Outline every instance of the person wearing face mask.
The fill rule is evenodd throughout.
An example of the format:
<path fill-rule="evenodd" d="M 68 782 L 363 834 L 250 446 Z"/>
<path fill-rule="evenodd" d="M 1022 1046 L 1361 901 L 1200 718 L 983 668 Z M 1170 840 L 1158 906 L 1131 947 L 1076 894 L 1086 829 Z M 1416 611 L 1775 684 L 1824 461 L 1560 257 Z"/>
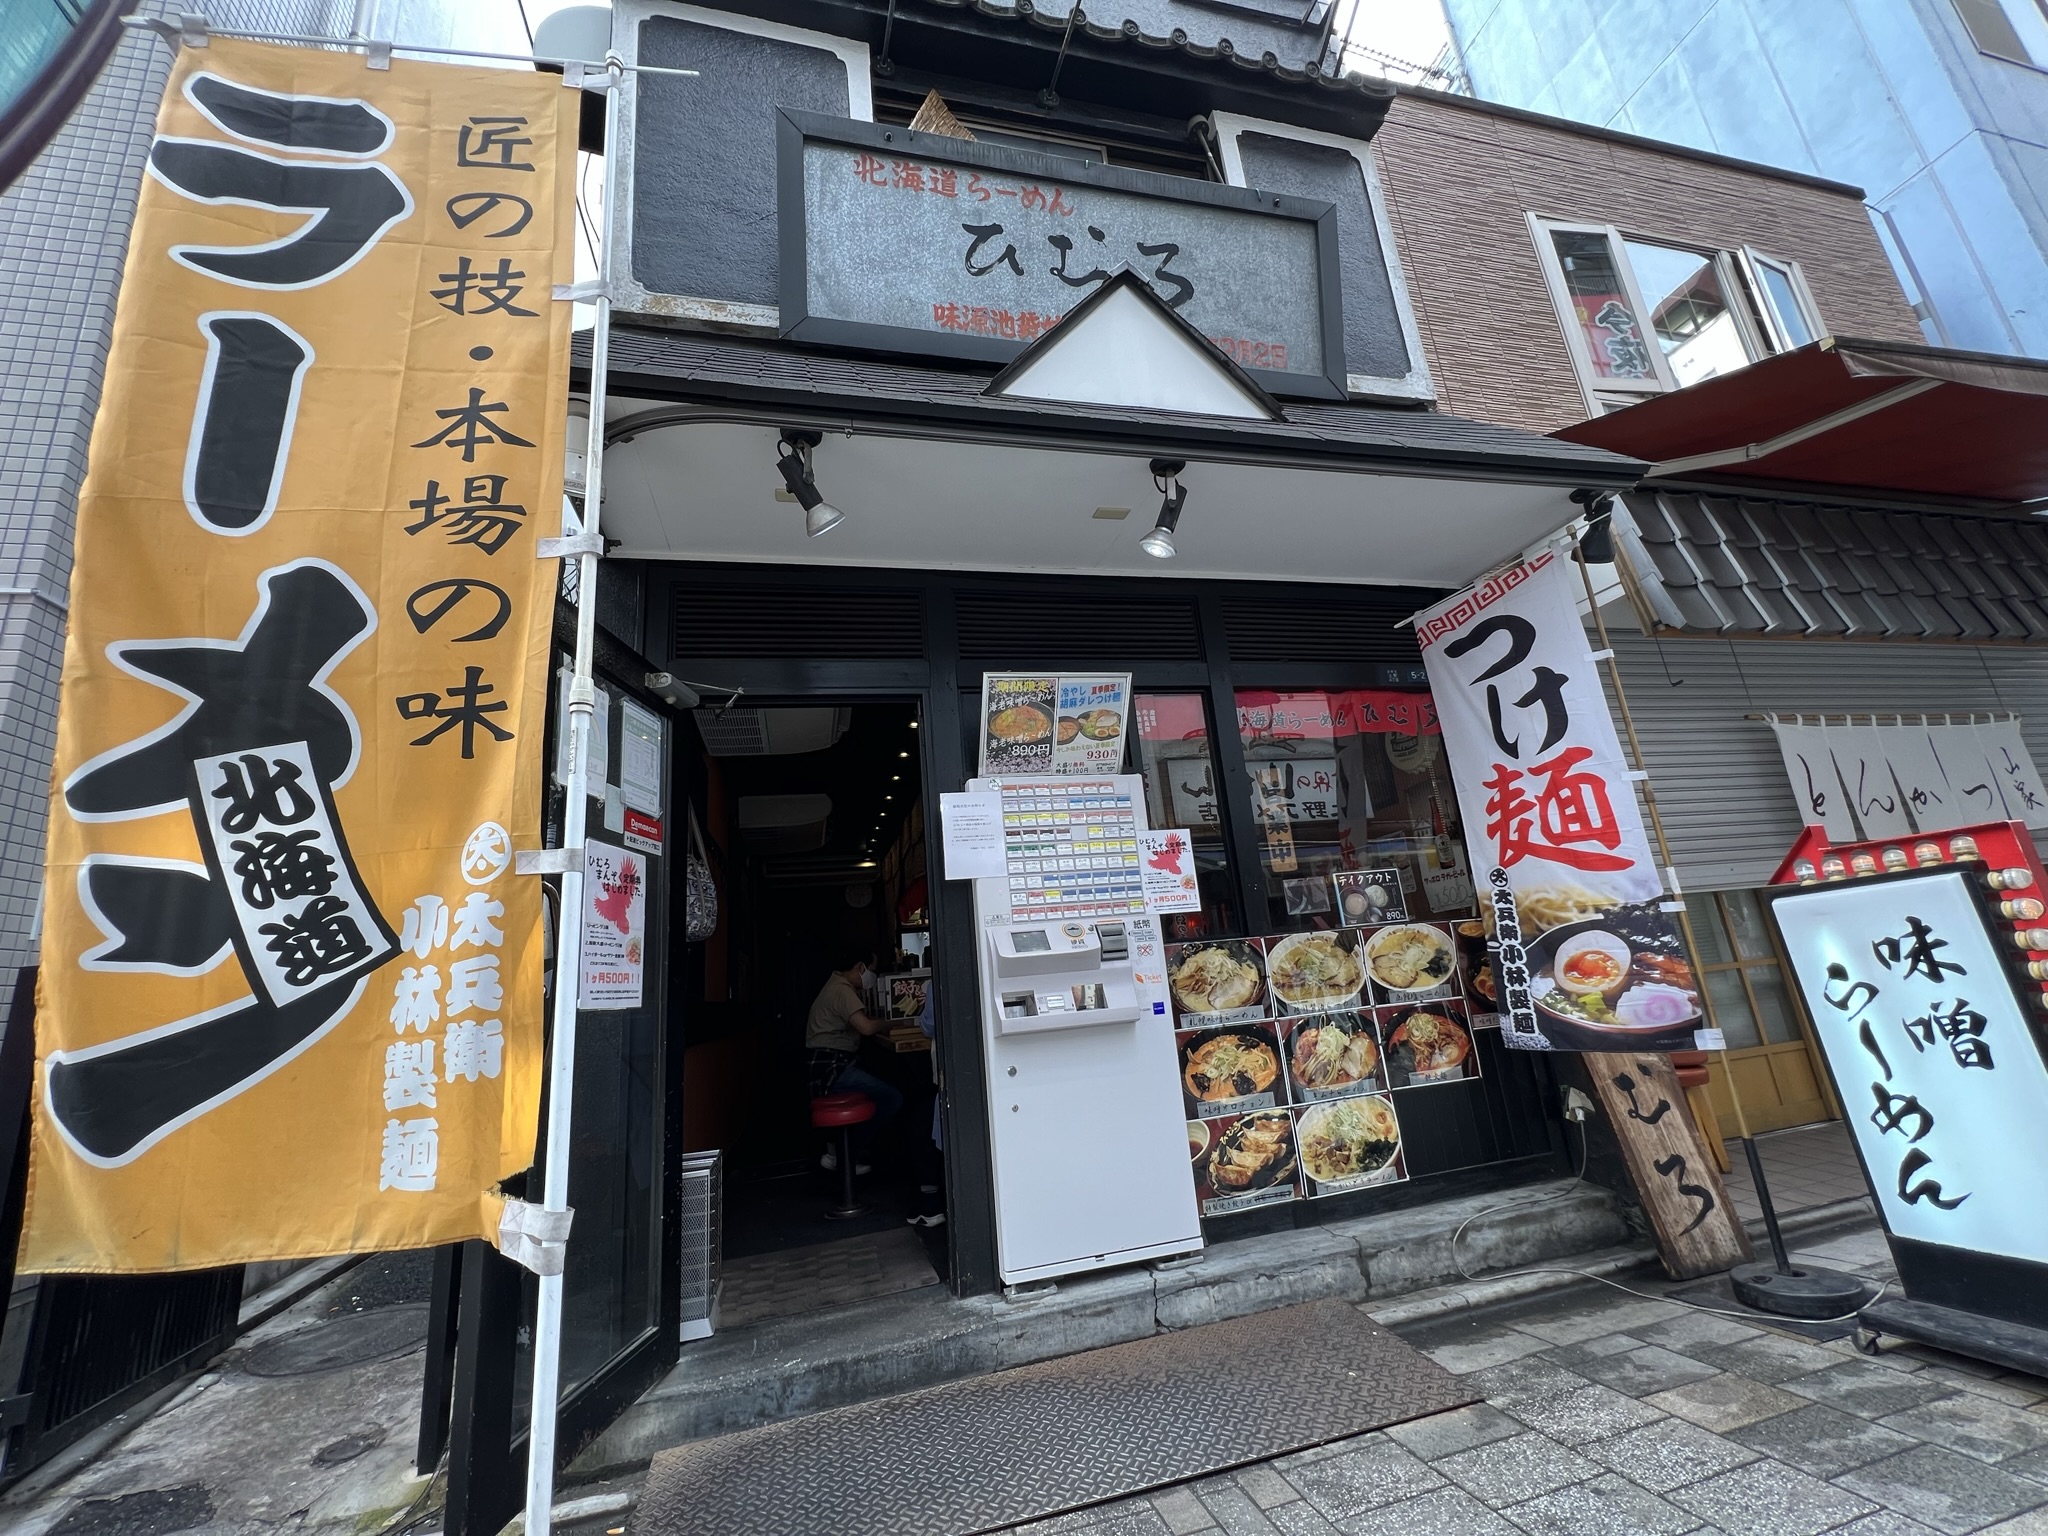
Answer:
<path fill-rule="evenodd" d="M 810 1007 L 805 1038 L 811 1098 L 850 1092 L 865 1095 L 875 1104 L 876 1116 L 853 1133 L 857 1175 L 870 1171 L 864 1156 L 873 1146 L 875 1133 L 900 1110 L 904 1099 L 899 1089 L 857 1063 L 861 1039 L 881 1033 L 888 1025 L 868 1012 L 860 985 L 871 968 L 871 952 L 859 945 L 849 945 L 833 956 L 835 966 Z M 828 1172 L 838 1169 L 838 1152 L 828 1147 L 819 1161 Z"/>

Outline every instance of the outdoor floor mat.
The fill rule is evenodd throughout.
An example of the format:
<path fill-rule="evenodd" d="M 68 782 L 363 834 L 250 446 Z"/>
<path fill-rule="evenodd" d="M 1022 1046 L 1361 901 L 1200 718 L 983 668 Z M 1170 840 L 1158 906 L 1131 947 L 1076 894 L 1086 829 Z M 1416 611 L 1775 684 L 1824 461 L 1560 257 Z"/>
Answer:
<path fill-rule="evenodd" d="M 1347 1303 L 1320 1301 L 1130 1342 L 693 1443 L 657 1454 L 630 1528 L 634 1536 L 968 1536 L 1201 1476 L 1475 1402 L 1477 1393 Z"/>

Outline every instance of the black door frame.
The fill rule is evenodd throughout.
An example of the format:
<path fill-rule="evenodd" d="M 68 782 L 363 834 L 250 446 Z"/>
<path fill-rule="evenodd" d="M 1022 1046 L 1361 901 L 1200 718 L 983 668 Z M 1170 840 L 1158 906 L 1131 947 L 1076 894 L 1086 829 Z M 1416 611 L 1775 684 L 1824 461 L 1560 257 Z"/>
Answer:
<path fill-rule="evenodd" d="M 491 1536 L 525 1505 L 527 1432 L 518 1415 L 514 1365 L 534 1278 L 485 1242 L 469 1242 L 437 1251 L 416 1464 L 421 1474 L 430 1474 L 446 1448 L 449 1484 L 443 1528 L 450 1536 Z M 558 1474 L 680 1358 L 681 1304 L 680 1248 L 673 1238 L 679 1219 L 683 1051 L 670 1048 L 680 1031 L 677 946 L 671 944 L 664 971 L 665 995 L 656 1040 L 659 1205 L 653 1255 L 657 1300 L 653 1325 L 559 1401 L 556 1470 Z M 673 932 L 676 859 L 684 853 L 685 796 L 699 793 L 684 743 L 696 741 L 695 722 L 644 685 L 654 666 L 618 637 L 598 629 L 593 674 L 615 694 L 626 694 L 667 721 L 670 812 L 664 830 L 663 889 L 659 920 Z M 551 706 L 542 759 L 544 840 L 558 842 L 561 793 L 552 787 L 556 720 Z M 558 605 L 547 681 L 551 701 L 555 695 L 555 656 L 574 647 L 574 611 Z M 508 1192 L 524 1196 L 544 1150 L 547 1076 L 544 1063 L 535 1169 L 506 1184 Z"/>

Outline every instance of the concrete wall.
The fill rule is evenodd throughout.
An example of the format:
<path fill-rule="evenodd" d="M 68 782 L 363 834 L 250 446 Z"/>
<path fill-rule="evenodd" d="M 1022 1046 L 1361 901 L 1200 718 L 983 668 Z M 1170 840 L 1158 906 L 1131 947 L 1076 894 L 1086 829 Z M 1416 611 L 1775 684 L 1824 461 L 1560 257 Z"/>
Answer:
<path fill-rule="evenodd" d="M 1949 0 L 1452 0 L 1444 3 L 1476 92 L 1487 99 L 1853 183 L 1863 188 L 1898 252 L 1900 271 L 1922 306 L 1928 339 L 1944 346 L 2048 355 L 2048 72 L 1978 53 Z M 2037 60 L 2048 65 L 2048 22 L 2032 0 L 2003 0 L 2005 11 Z"/>
<path fill-rule="evenodd" d="M 152 34 L 130 34 L 67 128 L 0 201 L 0 1006 L 11 994 L 17 969 L 33 957 L 75 514 L 137 192 L 155 111 L 173 57 L 170 47 Z M 463 33 L 471 47 L 508 51 L 525 45 L 514 0 L 388 0 L 375 8 L 367 28 L 383 36 L 444 43 Z M 355 0 L 219 0 L 202 8 L 220 27 L 345 36 L 356 16 Z M 202 9 L 150 0 L 145 13 Z"/>
<path fill-rule="evenodd" d="M 1403 93 L 1374 142 L 1391 222 L 1442 410 L 1545 432 L 1585 419 L 1586 409 L 1525 214 L 1613 223 L 1625 233 L 1690 245 L 1732 248 L 1747 243 L 1801 262 L 1827 328 L 1841 334 L 1917 342 L 1920 330 L 1859 199 L 1803 181 L 1580 132 L 1568 123 L 1540 124 L 1463 99 Z"/>

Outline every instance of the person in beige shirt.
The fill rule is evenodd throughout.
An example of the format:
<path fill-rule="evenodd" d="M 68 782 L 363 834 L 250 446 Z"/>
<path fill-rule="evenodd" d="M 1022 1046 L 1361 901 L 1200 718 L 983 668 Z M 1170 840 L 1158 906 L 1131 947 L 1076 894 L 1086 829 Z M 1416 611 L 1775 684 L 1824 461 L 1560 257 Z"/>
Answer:
<path fill-rule="evenodd" d="M 837 1093 L 862 1093 L 875 1103 L 876 1115 L 853 1133 L 857 1174 L 871 1171 L 864 1156 L 872 1146 L 875 1132 L 901 1109 L 904 1097 L 898 1088 L 858 1065 L 857 1054 L 861 1039 L 881 1033 L 887 1022 L 868 1014 L 860 983 L 871 968 L 871 952 L 852 946 L 834 957 L 838 961 L 810 1007 L 805 1036 L 811 1097 Z M 819 1161 L 829 1171 L 838 1169 L 837 1152 L 828 1147 Z"/>

